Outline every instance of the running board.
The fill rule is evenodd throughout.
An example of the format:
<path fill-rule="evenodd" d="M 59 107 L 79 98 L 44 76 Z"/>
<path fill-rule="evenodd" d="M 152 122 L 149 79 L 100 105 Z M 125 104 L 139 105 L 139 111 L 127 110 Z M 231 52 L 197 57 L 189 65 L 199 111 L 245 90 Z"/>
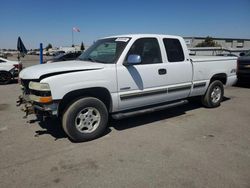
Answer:
<path fill-rule="evenodd" d="M 119 112 L 111 115 L 115 119 L 121 119 L 129 117 L 138 115 L 147 113 L 151 113 L 157 111 L 163 110 L 165 109 L 174 107 L 186 104 L 188 103 L 188 100 L 183 100 L 175 102 L 174 102 L 158 106 L 146 108 L 138 110 L 126 112 Z"/>

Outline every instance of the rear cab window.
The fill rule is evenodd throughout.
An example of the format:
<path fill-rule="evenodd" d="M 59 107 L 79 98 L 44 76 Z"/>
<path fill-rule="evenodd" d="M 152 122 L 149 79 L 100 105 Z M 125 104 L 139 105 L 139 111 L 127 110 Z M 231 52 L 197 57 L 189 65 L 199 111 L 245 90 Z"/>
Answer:
<path fill-rule="evenodd" d="M 184 55 L 183 49 L 181 44 L 179 40 L 178 39 L 168 38 L 164 38 L 163 41 L 165 48 L 167 56 L 169 62 L 183 62 L 185 58 Z"/>

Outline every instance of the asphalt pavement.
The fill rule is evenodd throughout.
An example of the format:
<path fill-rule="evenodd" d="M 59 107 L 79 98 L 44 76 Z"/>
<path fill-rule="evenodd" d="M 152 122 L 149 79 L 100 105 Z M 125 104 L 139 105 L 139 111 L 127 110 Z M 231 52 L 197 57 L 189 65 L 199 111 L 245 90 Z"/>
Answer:
<path fill-rule="evenodd" d="M 196 103 L 192 103 L 159 112 L 117 121 L 111 119 L 106 134 L 102 137 L 93 141 L 82 143 L 73 143 L 66 136 L 61 127 L 60 121 L 53 119 L 48 119 L 44 122 L 37 121 L 35 115 L 23 120 L 24 113 L 20 111 L 20 108 L 15 106 L 15 102 L 20 92 L 19 84 L 14 83 L 0 87 L 0 187 L 107 187 L 111 188 L 124 187 L 140 187 L 201 188 L 205 187 L 214 188 L 250 188 L 250 87 L 246 83 L 225 89 L 225 98 L 220 107 L 213 109 L 207 109 Z"/>

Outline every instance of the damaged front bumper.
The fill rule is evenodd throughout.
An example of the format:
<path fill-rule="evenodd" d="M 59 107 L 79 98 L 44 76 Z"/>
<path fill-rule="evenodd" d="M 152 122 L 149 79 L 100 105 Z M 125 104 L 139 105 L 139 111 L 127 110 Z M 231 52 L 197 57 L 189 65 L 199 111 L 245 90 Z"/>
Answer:
<path fill-rule="evenodd" d="M 25 94 L 19 96 L 17 101 L 17 106 L 21 106 L 21 110 L 25 112 L 25 114 L 24 118 L 25 118 L 29 117 L 27 116 L 33 114 L 45 116 L 57 116 L 58 114 L 58 107 L 59 103 L 57 102 L 53 102 L 48 104 L 44 104 L 38 103 L 31 99 L 35 97 L 32 95 L 25 95 Z"/>
<path fill-rule="evenodd" d="M 22 95 L 19 96 L 17 102 L 17 106 L 22 106 L 21 110 L 25 112 L 25 114 L 24 118 L 27 118 L 28 115 L 33 114 L 39 115 L 44 117 L 47 116 L 57 116 L 58 112 L 59 100 L 53 100 L 49 85 L 46 83 L 41 83 L 37 80 L 29 80 L 19 79 L 22 92 Z"/>

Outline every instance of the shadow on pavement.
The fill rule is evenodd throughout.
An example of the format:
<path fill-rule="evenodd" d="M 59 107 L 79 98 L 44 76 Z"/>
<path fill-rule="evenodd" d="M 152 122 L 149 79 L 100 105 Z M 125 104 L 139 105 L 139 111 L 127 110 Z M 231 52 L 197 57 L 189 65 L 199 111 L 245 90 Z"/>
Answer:
<path fill-rule="evenodd" d="M 57 140 L 62 138 L 66 138 L 67 136 L 63 130 L 61 124 L 60 120 L 56 118 L 47 118 L 43 121 L 42 121 L 39 119 L 37 120 L 40 127 L 44 129 L 36 131 L 36 137 L 43 135 L 48 134 L 54 137 L 56 141 Z"/>
<path fill-rule="evenodd" d="M 8 85 L 17 84 L 18 84 L 18 79 L 12 79 Z"/>
<path fill-rule="evenodd" d="M 203 107 L 200 103 L 196 102 L 191 102 L 187 104 L 177 107 L 171 108 L 164 110 L 152 113 L 141 115 L 125 119 L 119 120 L 114 120 L 112 119 L 109 124 L 112 127 L 117 130 L 121 131 L 123 130 L 132 128 L 145 125 L 151 123 L 162 120 L 167 119 L 174 117 L 180 116 L 186 114 L 187 111 L 193 110 L 199 108 L 203 108 Z"/>
<path fill-rule="evenodd" d="M 224 102 L 230 100 L 230 98 L 224 96 L 222 102 Z"/>
<path fill-rule="evenodd" d="M 30 123 L 33 123 L 38 122 L 39 126 L 43 129 L 41 130 L 37 130 L 35 136 L 36 137 L 38 137 L 44 135 L 50 135 L 55 138 L 55 141 L 59 139 L 66 138 L 68 137 L 64 131 L 62 127 L 61 122 L 59 119 L 55 118 L 46 118 L 43 122 L 40 118 L 33 120 L 30 121 Z M 107 128 L 102 136 L 104 136 L 110 133 L 111 131 L 111 129 L 109 127 L 108 130 Z M 70 141 L 73 142 L 75 142 L 74 141 L 69 138 Z"/>
<path fill-rule="evenodd" d="M 153 122 L 160 121 L 162 120 L 180 116 L 186 114 L 186 112 L 192 110 L 200 108 L 204 108 L 203 107 L 196 99 L 190 101 L 193 101 L 183 106 L 168 109 L 152 113 L 137 116 L 124 119 L 120 120 L 115 120 L 111 118 L 110 118 L 108 127 L 105 132 L 103 136 L 109 134 L 111 131 L 110 127 L 112 127 L 116 130 L 120 131 L 145 125 Z M 43 121 L 39 120 L 33 120 L 29 123 L 33 123 L 38 122 L 38 123 L 42 129 L 43 130 L 40 130 L 36 131 L 36 137 L 48 134 L 52 136 L 57 140 L 63 138 L 67 138 L 67 136 L 63 130 L 62 127 L 60 120 L 56 118 L 47 118 Z M 222 102 L 224 102 L 231 99 L 230 98 L 224 97 Z M 75 141 L 70 140 L 73 142 Z"/>
<path fill-rule="evenodd" d="M 245 81 L 238 81 L 236 85 L 233 86 L 235 87 L 246 88 L 250 88 L 250 81 L 243 80 Z"/>

